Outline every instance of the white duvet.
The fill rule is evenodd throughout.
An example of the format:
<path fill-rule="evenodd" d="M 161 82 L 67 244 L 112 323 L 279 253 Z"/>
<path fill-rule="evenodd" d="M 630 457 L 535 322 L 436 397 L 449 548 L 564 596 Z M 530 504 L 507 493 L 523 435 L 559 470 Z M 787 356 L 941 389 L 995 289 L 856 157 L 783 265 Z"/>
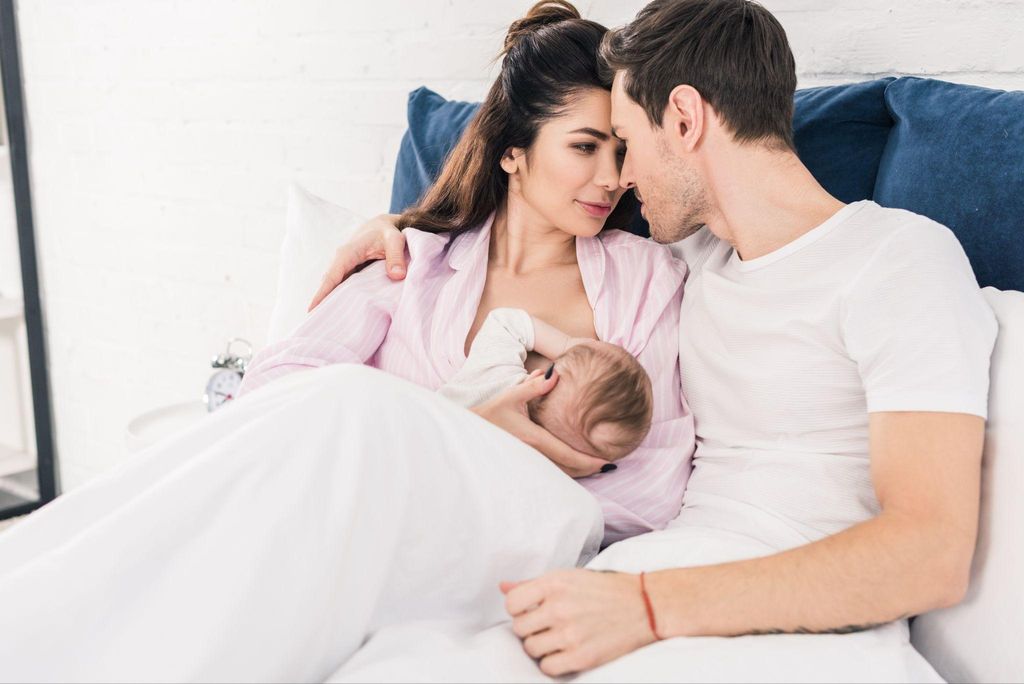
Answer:
<path fill-rule="evenodd" d="M 48 505 L 0 536 L 0 681 L 548 681 L 524 653 L 508 626 L 497 582 L 527 578 L 593 557 L 602 532 L 599 508 L 589 494 L 533 450 L 474 415 L 421 388 L 365 367 L 337 366 L 293 374 L 253 393 L 196 427 L 148 450 L 112 473 Z M 937 681 L 936 675 L 908 643 L 906 625 L 899 623 L 870 632 L 843 636 L 781 636 L 732 639 L 674 639 L 654 645 L 577 678 L 581 681 L 814 680 L 855 681 Z M 593 560 L 593 566 L 631 570 L 710 562 L 771 552 L 752 540 L 692 526 L 681 526 L 614 545 Z"/>

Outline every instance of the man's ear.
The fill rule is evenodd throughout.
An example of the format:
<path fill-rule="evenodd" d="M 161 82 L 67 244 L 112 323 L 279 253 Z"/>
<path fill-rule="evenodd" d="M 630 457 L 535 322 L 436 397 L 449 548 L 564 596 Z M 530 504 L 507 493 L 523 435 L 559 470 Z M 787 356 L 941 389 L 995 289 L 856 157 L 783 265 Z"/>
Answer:
<path fill-rule="evenodd" d="M 697 145 L 704 133 L 705 119 L 704 100 L 696 89 L 688 85 L 678 85 L 670 92 L 662 127 L 667 131 L 669 142 L 674 147 L 678 145 L 686 152 L 691 152 Z"/>

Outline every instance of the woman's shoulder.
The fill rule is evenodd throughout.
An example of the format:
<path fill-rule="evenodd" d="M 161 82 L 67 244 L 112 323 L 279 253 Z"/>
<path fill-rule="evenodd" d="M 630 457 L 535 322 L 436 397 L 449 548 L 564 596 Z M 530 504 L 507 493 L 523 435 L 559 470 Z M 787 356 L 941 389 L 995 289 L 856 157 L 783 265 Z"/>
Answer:
<path fill-rule="evenodd" d="M 649 238 L 644 238 L 622 230 L 610 229 L 599 234 L 598 238 L 607 259 L 614 264 L 622 264 L 624 268 L 620 269 L 627 277 L 634 278 L 645 276 L 651 277 L 658 272 L 667 278 L 678 278 L 680 283 L 685 278 L 687 271 L 686 263 L 675 256 L 669 246 L 660 244 Z"/>
<path fill-rule="evenodd" d="M 407 227 L 402 232 L 411 257 L 427 258 L 442 253 L 451 240 L 451 234 L 445 233 L 434 233 L 413 227 Z"/>
<path fill-rule="evenodd" d="M 594 320 L 602 327 L 598 334 L 605 340 L 622 346 L 635 355 L 640 353 L 660 326 L 668 330 L 676 329 L 686 270 L 686 264 L 673 256 L 666 246 L 619 230 L 610 230 L 600 234 L 597 239 L 590 242 L 596 249 L 587 251 L 593 258 L 588 257 L 587 271 L 601 289 Z"/>
<path fill-rule="evenodd" d="M 484 224 L 456 231 L 437 233 L 419 229 L 413 226 L 406 228 L 403 232 L 406 238 L 406 245 L 411 264 L 413 259 L 417 259 L 421 262 L 445 262 L 457 269 L 463 267 L 467 262 L 487 257 L 487 242 Z"/>

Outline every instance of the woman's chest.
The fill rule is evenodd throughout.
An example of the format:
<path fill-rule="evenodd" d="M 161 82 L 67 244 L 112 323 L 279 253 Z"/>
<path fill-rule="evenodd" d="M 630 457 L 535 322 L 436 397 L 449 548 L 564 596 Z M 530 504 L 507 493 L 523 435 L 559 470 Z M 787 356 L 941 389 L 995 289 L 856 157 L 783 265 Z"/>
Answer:
<path fill-rule="evenodd" d="M 500 307 L 519 308 L 575 337 L 597 338 L 593 313 L 585 291 L 579 269 L 574 265 L 570 267 L 560 267 L 535 274 L 510 276 L 494 269 L 488 273 L 473 320 L 464 337 L 464 353 L 468 353 L 472 343 L 490 311 Z M 532 370 L 531 363 L 541 364 L 543 359 L 532 353 L 527 362 L 527 369 Z"/>
<path fill-rule="evenodd" d="M 596 338 L 593 315 L 578 268 L 560 268 L 535 274 L 510 277 L 480 265 L 480 271 L 470 269 L 409 283 L 383 343 L 369 364 L 432 389 L 442 386 L 461 367 L 476 335 L 491 309 L 502 307 L 520 308 L 573 336 Z M 531 352 L 526 363 L 527 371 L 542 367 L 548 362 L 542 357 Z"/>

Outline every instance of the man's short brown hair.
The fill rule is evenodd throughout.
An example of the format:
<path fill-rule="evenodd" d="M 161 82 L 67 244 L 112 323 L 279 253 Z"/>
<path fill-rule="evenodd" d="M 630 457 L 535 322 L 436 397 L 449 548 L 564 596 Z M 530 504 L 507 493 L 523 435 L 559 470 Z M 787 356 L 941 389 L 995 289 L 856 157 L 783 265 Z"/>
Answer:
<path fill-rule="evenodd" d="M 669 95 L 677 85 L 691 85 L 711 105 L 739 142 L 758 142 L 794 150 L 792 129 L 793 99 L 796 87 L 795 63 L 784 29 L 768 10 L 750 0 L 653 0 L 641 10 L 630 24 L 606 34 L 601 45 L 600 56 L 606 80 L 621 70 L 625 75 L 625 92 L 644 109 L 652 125 L 661 126 Z"/>

